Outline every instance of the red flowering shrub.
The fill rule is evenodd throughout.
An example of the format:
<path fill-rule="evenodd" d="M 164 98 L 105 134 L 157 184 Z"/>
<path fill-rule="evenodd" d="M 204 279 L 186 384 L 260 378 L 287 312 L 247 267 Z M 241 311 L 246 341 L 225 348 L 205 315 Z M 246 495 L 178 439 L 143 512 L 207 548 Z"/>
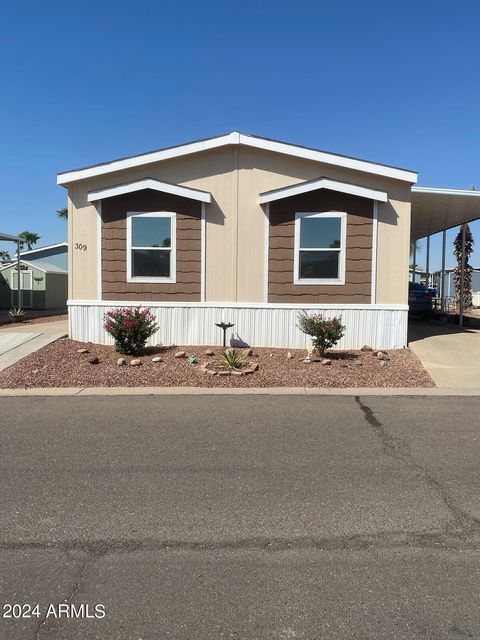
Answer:
<path fill-rule="evenodd" d="M 158 326 L 153 315 L 149 309 L 142 309 L 139 307 L 130 308 L 126 307 L 108 311 L 104 317 L 104 328 L 113 338 L 115 342 L 115 350 L 120 353 L 128 355 L 136 355 L 141 352 L 145 345 L 148 338 L 158 330 Z"/>
<path fill-rule="evenodd" d="M 322 355 L 339 341 L 344 335 L 346 327 L 341 325 L 341 317 L 335 317 L 331 319 L 325 319 L 322 314 L 310 314 L 303 312 L 298 315 L 298 327 L 304 333 L 311 336 L 314 349 Z"/>

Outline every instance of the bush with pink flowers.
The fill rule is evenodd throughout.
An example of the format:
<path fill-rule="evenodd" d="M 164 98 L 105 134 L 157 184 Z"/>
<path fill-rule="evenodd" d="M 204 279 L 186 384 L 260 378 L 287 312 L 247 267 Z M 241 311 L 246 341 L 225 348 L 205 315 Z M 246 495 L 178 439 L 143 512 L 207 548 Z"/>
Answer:
<path fill-rule="evenodd" d="M 317 352 L 322 355 L 329 349 L 335 345 L 344 335 L 346 327 L 341 324 L 341 317 L 334 317 L 330 319 L 324 318 L 322 314 L 310 314 L 303 312 L 298 315 L 298 327 L 304 333 L 311 336 L 312 340 L 312 345 Z"/>
<path fill-rule="evenodd" d="M 142 309 L 139 307 L 126 307 L 112 310 L 107 312 L 104 317 L 104 329 L 113 337 L 115 344 L 115 350 L 120 353 L 128 355 L 138 355 L 144 348 L 148 338 L 158 330 L 158 326 L 153 315 L 149 309 Z"/>

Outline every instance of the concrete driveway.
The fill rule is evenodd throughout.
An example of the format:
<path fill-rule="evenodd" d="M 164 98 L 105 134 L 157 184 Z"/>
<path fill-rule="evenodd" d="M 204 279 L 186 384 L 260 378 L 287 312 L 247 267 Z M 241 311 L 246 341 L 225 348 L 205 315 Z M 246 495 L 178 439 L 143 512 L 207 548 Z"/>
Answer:
<path fill-rule="evenodd" d="M 28 325 L 14 324 L 0 330 L 0 371 L 14 364 L 26 356 L 68 334 L 68 325 L 67 321 L 55 321 Z"/>
<path fill-rule="evenodd" d="M 441 388 L 470 389 L 480 389 L 480 330 L 462 329 L 454 326 L 431 321 L 412 321 L 409 326 L 409 344 L 410 348 L 420 360 L 431 376 L 437 386 Z"/>

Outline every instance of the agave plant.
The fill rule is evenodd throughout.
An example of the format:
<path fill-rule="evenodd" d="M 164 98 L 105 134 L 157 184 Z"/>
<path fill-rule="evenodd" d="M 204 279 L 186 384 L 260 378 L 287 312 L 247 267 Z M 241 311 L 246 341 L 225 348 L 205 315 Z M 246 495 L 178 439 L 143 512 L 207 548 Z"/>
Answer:
<path fill-rule="evenodd" d="M 11 319 L 11 322 L 22 322 L 24 319 L 25 311 L 22 309 L 18 307 L 12 307 L 9 311 L 9 315 Z"/>
<path fill-rule="evenodd" d="M 227 369 L 234 370 L 239 369 L 245 361 L 245 355 L 234 349 L 230 349 L 221 354 L 218 360 L 218 365 L 222 367 Z"/>

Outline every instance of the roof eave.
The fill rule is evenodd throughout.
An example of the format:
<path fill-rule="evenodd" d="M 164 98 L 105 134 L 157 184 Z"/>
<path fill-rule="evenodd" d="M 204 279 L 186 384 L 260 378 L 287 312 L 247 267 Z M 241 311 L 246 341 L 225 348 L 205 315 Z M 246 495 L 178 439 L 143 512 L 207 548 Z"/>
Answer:
<path fill-rule="evenodd" d="M 112 161 L 102 164 L 57 174 L 57 184 L 65 186 L 70 183 L 111 173 L 208 150 L 231 144 L 249 146 L 265 150 L 342 167 L 411 183 L 416 183 L 418 175 L 412 171 L 328 152 L 245 134 L 235 131 L 224 135 L 139 155 Z"/>

